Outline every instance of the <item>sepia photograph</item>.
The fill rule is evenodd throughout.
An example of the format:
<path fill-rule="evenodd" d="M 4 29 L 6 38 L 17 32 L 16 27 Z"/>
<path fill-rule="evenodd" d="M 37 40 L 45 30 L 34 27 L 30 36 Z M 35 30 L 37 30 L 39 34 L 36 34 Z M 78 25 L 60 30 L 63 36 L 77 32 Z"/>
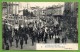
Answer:
<path fill-rule="evenodd" d="M 68 49 L 74 50 L 78 49 L 78 2 L 2 2 L 2 49 L 5 50 L 60 50 L 61 47 L 61 50 L 67 49 L 70 50 Z M 48 49 L 49 48 L 51 49 Z"/>

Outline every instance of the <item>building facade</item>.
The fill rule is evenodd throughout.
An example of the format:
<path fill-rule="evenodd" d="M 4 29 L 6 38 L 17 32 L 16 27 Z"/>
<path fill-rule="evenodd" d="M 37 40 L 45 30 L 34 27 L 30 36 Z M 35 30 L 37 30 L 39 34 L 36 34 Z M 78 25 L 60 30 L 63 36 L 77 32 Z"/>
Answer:
<path fill-rule="evenodd" d="M 77 31 L 78 27 L 77 25 L 79 25 L 77 23 L 78 19 L 77 21 L 78 15 L 78 2 L 66 2 L 65 4 L 64 17 L 65 15 L 64 20 L 66 20 L 65 23 L 66 21 L 66 25 L 69 32 L 67 33 L 69 33 L 68 36 L 71 37 L 69 36 L 73 37 L 70 39 L 74 42 L 78 42 L 78 29 Z"/>

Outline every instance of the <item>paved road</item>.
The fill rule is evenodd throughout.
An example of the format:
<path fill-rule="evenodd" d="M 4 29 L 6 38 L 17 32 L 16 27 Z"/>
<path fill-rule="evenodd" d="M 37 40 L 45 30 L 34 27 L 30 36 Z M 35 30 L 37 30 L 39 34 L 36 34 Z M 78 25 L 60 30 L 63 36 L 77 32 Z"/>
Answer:
<path fill-rule="evenodd" d="M 29 37 L 28 42 L 26 45 L 24 42 L 23 47 L 22 51 L 23 50 L 35 50 L 36 48 L 36 44 L 37 42 L 34 43 L 34 46 L 32 46 L 32 43 L 30 38 Z M 9 50 L 21 50 L 20 47 L 20 44 L 18 44 L 19 47 L 17 48 L 16 49 L 16 44 L 14 39 L 13 46 L 9 48 L 11 49 Z M 50 40 L 49 38 L 47 41 L 47 43 L 54 43 L 54 38 Z M 65 33 L 66 32 L 62 32 L 62 36 L 61 34 L 60 39 L 62 39 L 62 37 Z M 72 41 L 68 39 L 67 43 L 71 43 Z M 39 43 L 43 43 L 45 42 L 41 42 Z M 61 40 L 60 43 L 62 42 Z"/>

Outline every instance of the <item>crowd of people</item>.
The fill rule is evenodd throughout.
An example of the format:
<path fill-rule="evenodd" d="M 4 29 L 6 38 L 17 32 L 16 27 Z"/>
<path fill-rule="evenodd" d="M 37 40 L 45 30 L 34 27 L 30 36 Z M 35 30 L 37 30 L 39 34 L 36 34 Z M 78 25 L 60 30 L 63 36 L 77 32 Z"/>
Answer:
<path fill-rule="evenodd" d="M 38 43 L 42 42 L 47 43 L 49 38 L 51 41 L 54 37 L 55 35 L 55 40 L 54 38 L 55 41 L 53 42 L 58 43 L 62 43 L 60 42 L 65 43 L 66 43 L 67 39 L 66 35 L 65 37 L 64 35 L 61 40 L 60 36 L 63 34 L 61 34 L 62 30 L 59 25 L 58 25 L 51 27 L 41 27 L 43 28 L 37 27 L 34 29 L 34 27 L 28 27 L 30 26 L 26 27 L 21 27 L 20 25 L 18 29 L 13 29 L 12 31 L 12 28 L 8 28 L 8 27 L 5 23 L 3 26 L 3 49 L 8 50 L 9 50 L 10 46 L 12 46 L 12 44 L 14 41 L 15 39 L 16 47 L 17 49 L 20 44 L 21 48 L 22 50 L 23 48 L 24 41 L 26 45 L 27 44 L 27 40 L 30 38 L 32 41 L 32 45 L 33 47 L 35 42 Z M 12 32 L 14 32 L 14 35 L 12 35 Z"/>

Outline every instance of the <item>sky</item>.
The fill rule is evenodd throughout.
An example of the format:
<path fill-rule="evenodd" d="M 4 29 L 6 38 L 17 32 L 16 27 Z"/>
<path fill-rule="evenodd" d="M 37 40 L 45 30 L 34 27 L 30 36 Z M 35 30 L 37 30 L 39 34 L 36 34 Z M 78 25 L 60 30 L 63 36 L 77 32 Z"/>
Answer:
<path fill-rule="evenodd" d="M 27 7 L 28 4 L 28 8 L 38 6 L 41 8 L 43 8 L 54 5 L 64 5 L 64 2 L 19 2 L 19 6 L 21 7 L 18 8 L 22 9 L 26 7 Z"/>

